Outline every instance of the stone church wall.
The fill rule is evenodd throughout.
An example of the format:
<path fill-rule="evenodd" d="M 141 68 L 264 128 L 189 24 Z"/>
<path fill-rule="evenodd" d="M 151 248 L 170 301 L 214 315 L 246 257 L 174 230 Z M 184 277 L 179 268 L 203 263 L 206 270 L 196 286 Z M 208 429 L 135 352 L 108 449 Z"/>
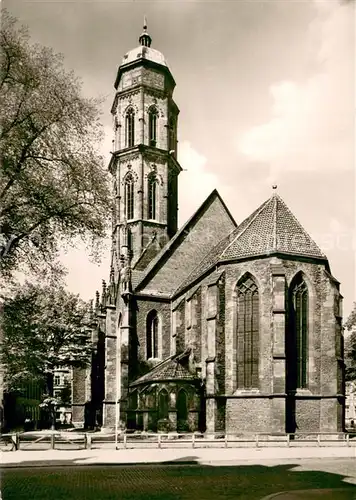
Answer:
<path fill-rule="evenodd" d="M 146 354 L 147 350 L 146 341 L 146 322 L 148 313 L 153 310 L 156 310 L 159 316 L 160 322 L 160 327 L 161 339 L 159 339 L 159 350 L 161 354 L 160 359 L 164 359 L 170 356 L 171 326 L 171 306 L 168 302 L 149 300 L 137 300 L 137 307 L 136 317 L 137 321 L 137 333 L 139 344 L 138 358 L 141 360 L 146 360 Z"/>
<path fill-rule="evenodd" d="M 242 397 L 238 398 L 228 398 L 226 402 L 226 433 L 234 433 L 271 432 L 272 424 L 271 420 L 272 412 L 272 403 L 271 399 L 265 398 L 245 398 Z"/>
<path fill-rule="evenodd" d="M 309 346 L 308 369 L 308 388 L 297 391 L 294 406 L 297 432 L 335 432 L 341 430 L 342 400 L 336 396 L 340 394 L 342 375 L 338 376 L 339 364 L 336 354 L 341 332 L 338 326 L 340 322 L 339 295 L 338 287 L 329 276 L 322 263 L 304 262 L 293 260 L 280 260 L 266 258 L 247 262 L 243 262 L 224 266 L 225 285 L 219 295 L 220 299 L 219 319 L 215 335 L 215 348 L 216 362 L 208 369 L 214 375 L 214 389 L 216 395 L 226 394 L 226 431 L 231 432 L 285 432 L 288 407 L 286 399 L 284 348 L 279 346 L 277 359 L 275 355 L 273 324 L 276 319 L 273 310 L 276 292 L 283 295 L 283 288 L 274 290 L 271 265 L 282 265 L 285 283 L 284 301 L 286 305 L 284 326 L 288 330 L 288 288 L 297 272 L 302 271 L 308 286 L 309 298 Z M 260 299 L 260 356 L 258 397 L 253 397 L 254 391 L 242 391 L 236 389 L 236 361 L 237 357 L 235 336 L 236 324 L 234 290 L 237 282 L 246 272 L 250 273 L 258 283 Z M 206 324 L 209 276 L 201 282 L 202 310 L 201 318 L 202 360 L 202 377 L 206 378 L 205 360 L 209 357 L 208 353 L 209 335 Z M 213 419 L 213 428 L 218 431 L 224 404 L 220 402 L 217 406 L 210 402 L 207 409 L 207 419 Z M 225 391 L 221 391 L 222 384 L 219 378 L 223 372 L 225 377 Z"/>
<path fill-rule="evenodd" d="M 185 301 L 183 300 L 178 303 L 178 304 L 175 310 L 176 320 L 176 326 L 175 353 L 183 352 L 185 347 Z"/>

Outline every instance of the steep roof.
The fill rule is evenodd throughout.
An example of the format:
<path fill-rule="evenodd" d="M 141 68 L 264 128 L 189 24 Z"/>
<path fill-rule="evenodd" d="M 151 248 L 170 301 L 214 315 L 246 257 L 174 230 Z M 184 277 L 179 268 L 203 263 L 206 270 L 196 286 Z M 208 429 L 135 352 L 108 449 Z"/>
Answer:
<path fill-rule="evenodd" d="M 198 377 L 190 372 L 188 368 L 182 361 L 187 359 L 189 352 L 174 355 L 162 361 L 148 372 L 130 384 L 131 387 L 147 383 L 153 382 L 175 380 L 179 380 L 183 381 L 188 380 L 198 380 Z"/>
<path fill-rule="evenodd" d="M 225 260 L 262 255 L 267 255 L 271 253 L 283 253 L 291 255 L 325 259 L 326 257 L 305 230 L 287 206 L 280 196 L 274 193 L 269 200 L 262 204 L 256 212 L 242 223 L 238 228 L 236 236 L 221 254 L 220 260 Z"/>
<path fill-rule="evenodd" d="M 180 285 L 173 295 L 177 295 L 215 266 L 226 261 L 265 256 L 278 253 L 293 256 L 326 260 L 326 256 L 322 252 L 277 193 L 274 194 L 240 224 L 233 232 L 223 239 L 210 251 L 204 257 L 200 263 Z"/>
<path fill-rule="evenodd" d="M 225 237 L 236 227 L 236 223 L 217 191 L 215 189 L 208 197 L 201 206 L 154 258 L 143 272 L 138 283 L 136 284 L 135 291 L 164 295 L 171 295 L 174 291 L 189 275 L 200 262 L 206 253 L 214 247 L 215 243 Z"/>

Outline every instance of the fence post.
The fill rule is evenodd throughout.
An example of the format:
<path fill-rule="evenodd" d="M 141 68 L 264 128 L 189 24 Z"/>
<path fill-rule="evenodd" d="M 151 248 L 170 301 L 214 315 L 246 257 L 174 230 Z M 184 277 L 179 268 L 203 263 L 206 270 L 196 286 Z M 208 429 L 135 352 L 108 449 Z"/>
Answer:
<path fill-rule="evenodd" d="M 225 448 L 229 447 L 228 446 L 228 436 L 229 435 L 225 434 L 225 440 L 224 438 Z"/>
<path fill-rule="evenodd" d="M 50 444 L 51 449 L 55 449 L 55 435 L 56 434 L 52 433 L 50 438 L 51 446 Z"/>
<path fill-rule="evenodd" d="M 287 434 L 287 447 L 290 447 L 290 434 Z"/>
<path fill-rule="evenodd" d="M 159 433 L 158 436 L 158 448 L 161 448 L 161 437 Z"/>
<path fill-rule="evenodd" d="M 258 434 L 256 434 L 255 437 L 256 448 L 260 447 L 259 446 Z"/>
<path fill-rule="evenodd" d="M 124 449 L 128 448 L 127 447 L 127 436 L 125 432 L 124 434 L 123 442 L 124 444 Z"/>
<path fill-rule="evenodd" d="M 17 432 L 16 434 L 12 434 L 11 437 L 12 445 L 14 450 L 17 451 L 19 448 L 19 435 Z"/>
<path fill-rule="evenodd" d="M 195 435 L 193 432 L 192 437 L 192 448 L 195 448 Z"/>
<path fill-rule="evenodd" d="M 318 434 L 317 437 L 318 446 L 320 446 L 320 434 Z"/>
<path fill-rule="evenodd" d="M 85 434 L 86 449 L 91 449 L 92 442 L 91 438 L 91 435 L 89 434 Z"/>
<path fill-rule="evenodd" d="M 349 435 L 347 432 L 346 437 L 347 446 L 350 446 Z"/>

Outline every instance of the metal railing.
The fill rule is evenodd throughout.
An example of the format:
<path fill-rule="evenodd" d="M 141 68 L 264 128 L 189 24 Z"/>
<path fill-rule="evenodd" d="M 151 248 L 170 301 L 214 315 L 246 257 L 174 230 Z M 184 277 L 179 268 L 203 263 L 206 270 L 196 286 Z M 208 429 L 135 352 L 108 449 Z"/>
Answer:
<path fill-rule="evenodd" d="M 340 433 L 299 433 L 295 434 L 241 433 L 228 434 L 220 433 L 186 433 L 182 434 L 176 433 L 121 433 L 115 441 L 115 433 L 108 434 L 103 433 L 56 432 L 50 433 L 32 432 L 0 435 L 0 447 L 4 451 L 59 449 L 63 450 L 94 449 L 116 449 L 171 448 L 252 448 L 275 447 L 329 447 L 333 446 L 356 447 L 356 434 Z"/>

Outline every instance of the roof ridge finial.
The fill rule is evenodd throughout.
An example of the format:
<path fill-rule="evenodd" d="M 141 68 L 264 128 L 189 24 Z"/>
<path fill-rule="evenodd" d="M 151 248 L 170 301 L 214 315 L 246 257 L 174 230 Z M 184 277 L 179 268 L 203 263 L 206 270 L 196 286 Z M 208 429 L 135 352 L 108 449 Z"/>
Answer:
<path fill-rule="evenodd" d="M 277 190 L 278 186 L 276 182 L 275 181 L 272 185 L 272 193 L 271 198 L 274 199 L 272 198 L 276 198 L 278 197 L 278 193 Z"/>
<path fill-rule="evenodd" d="M 147 19 L 145 14 L 144 17 L 143 30 L 146 31 L 147 29 Z"/>

